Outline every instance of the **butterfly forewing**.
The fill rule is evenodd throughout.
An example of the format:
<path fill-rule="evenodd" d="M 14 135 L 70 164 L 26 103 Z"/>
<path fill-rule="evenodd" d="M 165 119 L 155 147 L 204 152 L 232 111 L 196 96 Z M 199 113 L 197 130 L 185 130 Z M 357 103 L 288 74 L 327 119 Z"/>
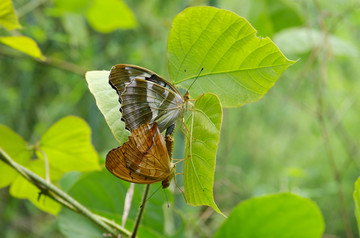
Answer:
<path fill-rule="evenodd" d="M 125 121 L 125 127 L 131 131 L 136 128 L 145 123 L 150 123 L 157 122 L 160 130 L 161 131 L 174 125 L 180 113 L 182 113 L 184 101 L 178 90 L 170 83 L 158 75 L 144 68 L 138 66 L 122 64 L 113 66 L 111 70 L 109 80 L 112 87 L 116 90 L 119 95 L 119 101 L 121 104 L 122 120 Z M 172 134 L 172 128 L 169 133 Z"/>
<path fill-rule="evenodd" d="M 150 123 L 157 122 L 160 132 L 172 125 L 179 116 L 182 110 L 183 100 L 181 96 L 168 89 L 151 82 L 145 81 L 147 80 L 136 79 L 127 84 L 123 92 L 120 96 L 122 100 L 122 104 L 121 106 L 123 117 L 128 128 L 136 128 L 147 122 Z"/>
<path fill-rule="evenodd" d="M 146 123 L 142 125 L 137 129 L 133 130 L 128 142 L 125 143 L 121 146 L 110 151 L 107 156 L 106 161 L 106 166 L 108 170 L 116 176 L 124 180 L 135 183 L 148 184 L 162 181 L 166 181 L 165 184 L 168 184 L 169 179 L 173 176 L 174 171 L 174 167 L 167 152 L 167 151 L 164 139 L 158 128 L 157 123 L 151 124 Z"/>

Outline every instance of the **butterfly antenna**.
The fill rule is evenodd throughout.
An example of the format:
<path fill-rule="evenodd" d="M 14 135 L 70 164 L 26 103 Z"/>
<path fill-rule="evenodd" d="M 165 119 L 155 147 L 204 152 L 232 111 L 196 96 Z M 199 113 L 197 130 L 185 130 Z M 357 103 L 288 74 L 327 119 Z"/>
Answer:
<path fill-rule="evenodd" d="M 159 186 L 147 199 L 146 202 L 150 200 L 150 198 L 163 186 Z"/>
<path fill-rule="evenodd" d="M 199 77 L 204 68 L 202 67 L 194 81 L 193 81 L 187 90 L 188 93 L 189 90 L 193 85 Z"/>

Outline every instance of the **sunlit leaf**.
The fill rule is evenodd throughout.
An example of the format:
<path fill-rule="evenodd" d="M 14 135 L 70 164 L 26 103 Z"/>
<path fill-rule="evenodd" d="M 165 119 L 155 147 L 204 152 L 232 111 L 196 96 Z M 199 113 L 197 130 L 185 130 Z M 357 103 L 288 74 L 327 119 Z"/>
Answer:
<path fill-rule="evenodd" d="M 60 211 L 60 204 L 56 202 L 49 197 L 43 194 L 41 196 L 41 190 L 37 187 L 21 176 L 17 176 L 16 180 L 11 184 L 10 190 L 10 194 L 15 197 L 21 199 L 27 199 L 31 201 L 35 206 L 42 210 L 55 215 Z M 35 160 L 30 162 L 29 166 L 27 168 L 43 178 L 46 178 L 45 165 L 43 161 L 39 160 Z"/>
<path fill-rule="evenodd" d="M 324 231 L 324 221 L 321 212 L 315 203 L 308 199 L 295 195 L 287 193 L 279 194 L 253 198 L 239 204 L 232 212 L 214 236 L 215 238 L 226 237 L 244 237 L 261 238 L 265 237 L 270 238 L 320 238 Z"/>
<path fill-rule="evenodd" d="M 102 172 L 94 172 L 84 176 L 75 183 L 70 189 L 69 194 L 92 211 L 100 215 L 104 216 L 121 224 L 125 197 L 129 184 L 115 177 L 107 170 Z M 152 197 L 147 202 L 139 232 L 139 237 L 162 237 L 165 224 L 164 215 L 161 207 L 167 202 L 162 192 L 158 192 Z M 69 237 L 83 237 L 82 234 L 86 234 L 86 237 L 98 237 L 91 234 L 102 234 L 103 232 L 95 227 L 93 223 L 75 213 L 66 210 L 62 210 L 59 215 L 59 226 L 62 233 Z M 125 227 L 129 230 L 133 228 L 134 222 L 139 206 L 144 185 L 136 185 L 132 204 L 127 222 Z M 156 186 L 152 185 L 153 189 L 156 189 Z M 167 194 L 171 197 L 171 194 Z M 92 231 L 90 234 L 88 231 Z"/>
<path fill-rule="evenodd" d="M 355 204 L 355 214 L 359 231 L 360 233 L 360 179 L 359 177 L 355 183 L 355 187 L 354 190 L 353 197 Z"/>
<path fill-rule="evenodd" d="M 136 21 L 134 16 L 132 12 L 125 3 L 121 0 L 94 0 L 93 4 L 88 10 L 86 15 L 89 22 L 92 27 L 96 30 L 103 33 L 109 33 L 117 29 L 132 28 L 136 25 Z"/>
<path fill-rule="evenodd" d="M 175 17 L 168 39 L 168 65 L 171 78 L 173 82 L 187 88 L 197 76 L 201 68 L 205 68 L 190 91 L 191 97 L 196 98 L 204 93 L 209 92 L 216 94 L 224 107 L 234 107 L 256 101 L 263 97 L 287 68 L 294 63 L 286 58 L 269 38 L 262 39 L 255 36 L 256 30 L 243 18 L 229 11 L 221 10 L 211 7 L 195 7 L 186 9 Z"/>
<path fill-rule="evenodd" d="M 22 28 L 19 22 L 11 0 L 1 0 L 0 3 L 0 25 L 2 25 L 5 29 L 10 30 Z"/>
<path fill-rule="evenodd" d="M 338 56 L 346 56 L 355 57 L 359 56 L 359 52 L 353 44 L 335 36 L 321 31 L 316 29 L 300 28 L 291 28 L 282 31 L 276 35 L 275 34 L 274 40 L 285 53 L 290 54 L 300 54 L 307 53 L 313 50 L 318 49 L 325 47 L 331 53 Z"/>
<path fill-rule="evenodd" d="M 115 90 L 110 86 L 109 82 L 109 71 L 88 71 L 86 74 L 86 80 L 88 84 L 89 89 L 96 99 L 96 103 L 99 109 L 104 116 L 106 121 L 112 132 L 114 136 L 120 144 L 124 143 L 127 139 L 130 134 L 125 128 L 125 124 L 121 120 L 120 105 L 118 100 L 118 96 Z"/>
<path fill-rule="evenodd" d="M 45 132 L 40 141 L 40 150 L 37 150 L 38 158 L 45 159 L 45 155 L 49 162 L 52 181 L 60 178 L 56 175 L 56 171 L 61 174 L 70 171 L 86 171 L 99 170 L 99 162 L 97 153 L 91 143 L 91 132 L 89 127 L 86 122 L 79 118 L 71 115 L 60 120 Z"/>
<path fill-rule="evenodd" d="M 0 124 L 0 148 L 6 152 L 13 160 L 22 165 L 26 166 L 30 160 L 31 156 L 30 152 L 27 148 L 26 143 L 23 138 L 10 129 L 4 125 Z M 0 188 L 7 186 L 18 176 L 18 173 L 12 168 L 0 160 Z"/>
<path fill-rule="evenodd" d="M 33 57 L 36 58 L 44 60 L 45 58 L 42 54 L 36 42 L 30 38 L 29 38 L 25 36 L 10 36 L 8 37 L 0 37 L 0 43 L 2 43 L 10 47 L 20 51 Z"/>
<path fill-rule="evenodd" d="M 191 114 L 186 123 L 187 130 L 189 131 L 188 135 L 185 139 L 186 150 L 185 151 L 184 178 L 185 193 L 186 199 L 189 204 L 197 206 L 202 205 L 207 205 L 213 207 L 215 211 L 221 213 L 214 201 L 213 192 L 214 175 L 216 160 L 216 154 L 220 136 L 220 132 L 222 120 L 222 110 L 220 102 L 217 96 L 212 94 L 205 94 L 196 101 L 193 109 L 191 109 Z M 190 137 L 191 142 L 187 141 Z"/>

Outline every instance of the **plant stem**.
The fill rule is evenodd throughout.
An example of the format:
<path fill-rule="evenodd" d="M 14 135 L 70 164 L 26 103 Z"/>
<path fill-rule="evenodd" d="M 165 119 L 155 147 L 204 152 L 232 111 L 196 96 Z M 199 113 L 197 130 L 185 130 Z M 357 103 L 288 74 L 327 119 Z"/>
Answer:
<path fill-rule="evenodd" d="M 73 198 L 55 186 L 36 174 L 12 160 L 10 156 L 0 147 L 0 159 L 13 168 L 19 173 L 26 179 L 30 182 L 36 186 L 44 193 L 55 200 L 64 206 L 86 217 L 102 229 L 112 235 L 112 237 L 117 237 L 117 232 L 121 233 L 125 237 L 129 237 L 131 232 L 123 228 L 117 224 L 103 217 L 101 217 L 93 213 Z M 116 230 L 112 229 L 115 228 Z"/>
<path fill-rule="evenodd" d="M 140 209 L 137 216 L 135 225 L 132 233 L 130 237 L 131 238 L 135 238 L 136 236 L 137 231 L 139 227 L 141 220 L 144 209 L 146 203 L 149 190 L 150 186 L 150 184 L 146 185 L 142 200 L 141 204 Z"/>

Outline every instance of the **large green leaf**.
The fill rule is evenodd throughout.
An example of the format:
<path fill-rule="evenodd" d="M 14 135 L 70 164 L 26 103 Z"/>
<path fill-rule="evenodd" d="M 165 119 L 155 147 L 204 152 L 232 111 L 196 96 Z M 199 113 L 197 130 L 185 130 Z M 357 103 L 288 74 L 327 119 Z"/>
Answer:
<path fill-rule="evenodd" d="M 216 154 L 219 141 L 222 118 L 222 110 L 220 102 L 217 96 L 212 94 L 206 94 L 197 99 L 189 117 L 186 122 L 186 126 L 188 131 L 185 141 L 186 148 L 185 152 L 184 175 L 185 196 L 188 204 L 199 206 L 200 205 L 207 205 L 213 207 L 215 211 L 221 213 L 214 201 L 213 194 L 213 188 L 216 159 Z"/>
<path fill-rule="evenodd" d="M 229 11 L 221 10 L 211 7 L 195 7 L 186 9 L 175 17 L 168 39 L 168 66 L 170 75 L 173 82 L 187 88 L 197 76 L 202 67 L 204 69 L 190 91 L 191 97 L 196 98 L 207 92 L 216 93 L 224 107 L 234 107 L 256 101 L 263 97 L 287 68 L 294 63 L 286 58 L 269 38 L 262 38 L 256 37 L 256 30 L 243 18 Z"/>
<path fill-rule="evenodd" d="M 110 86 L 109 81 L 109 71 L 88 71 L 86 74 L 86 80 L 88 84 L 89 89 L 96 99 L 96 103 L 99 109 L 104 116 L 106 121 L 110 128 L 114 136 L 120 144 L 124 143 L 128 138 L 130 134 L 125 128 L 125 124 L 121 120 L 120 105 L 118 100 L 118 96 L 115 90 Z"/>
<path fill-rule="evenodd" d="M 34 40 L 28 37 L 24 36 L 11 36 L 7 37 L 0 37 L 0 43 L 2 43 L 10 47 L 20 51 L 33 57 L 39 59 L 44 60 L 45 58 L 42 54 L 40 49 L 37 44 Z"/>
<path fill-rule="evenodd" d="M 23 166 L 27 165 L 31 158 L 31 154 L 27 147 L 26 143 L 23 138 L 10 129 L 4 125 L 0 124 L 0 148 L 6 152 L 12 159 Z M 14 181 L 18 174 L 15 170 L 0 160 L 0 188 L 7 186 L 13 181 Z"/>
<path fill-rule="evenodd" d="M 354 194 L 353 192 L 353 197 L 355 204 L 355 214 L 357 221 L 359 231 L 360 233 L 360 176 L 355 183 Z"/>
<path fill-rule="evenodd" d="M 69 189 L 69 194 L 92 211 L 100 215 L 104 216 L 121 224 L 121 219 L 123 214 L 125 197 L 129 184 L 115 177 L 109 172 L 94 172 L 83 176 Z M 139 232 L 139 237 L 163 237 L 165 224 L 172 220 L 166 221 L 164 218 L 163 205 L 167 202 L 163 192 L 160 191 L 149 199 L 146 205 Z M 63 209 L 59 215 L 59 226 L 61 231 L 68 237 L 99 237 L 98 234 L 104 233 L 96 227 L 89 220 L 74 213 Z M 128 219 L 125 227 L 129 230 L 133 229 L 134 222 L 139 206 L 144 185 L 136 185 L 133 199 Z M 162 185 L 152 185 L 153 190 Z M 172 198 L 170 193 L 167 194 Z"/>
<path fill-rule="evenodd" d="M 97 153 L 91 143 L 91 132 L 89 127 L 86 122 L 79 118 L 71 115 L 60 120 L 45 132 L 40 141 L 40 150 L 37 150 L 38 157 L 44 159 L 45 154 L 49 162 L 50 170 L 50 176 L 52 181 L 56 181 L 60 178 L 61 174 L 70 171 L 86 171 L 99 170 L 99 162 Z"/>
<path fill-rule="evenodd" d="M 86 15 L 89 22 L 92 27 L 96 30 L 103 33 L 109 33 L 117 29 L 128 28 L 132 28 L 136 25 L 136 21 L 134 16 L 132 12 L 122 0 L 94 0 L 93 4 L 88 10 Z"/>
<path fill-rule="evenodd" d="M 56 202 L 49 197 L 45 195 L 40 195 L 40 189 L 21 176 L 17 176 L 15 180 L 11 185 L 10 190 L 11 195 L 17 198 L 30 200 L 35 206 L 42 210 L 55 215 L 60 211 L 60 204 Z M 29 166 L 26 167 L 45 179 L 46 177 L 46 171 L 44 161 L 39 160 L 35 160 L 30 162 Z"/>
<path fill-rule="evenodd" d="M 10 30 L 18 29 L 22 27 L 21 26 L 19 22 L 11 0 L 1 0 L 0 3 L 0 25 L 2 25 L 5 29 Z"/>
<path fill-rule="evenodd" d="M 322 236 L 324 229 L 324 221 L 321 212 L 315 203 L 310 200 L 293 194 L 285 193 L 281 194 L 271 195 L 261 197 L 253 198 L 239 204 L 233 211 L 217 232 L 214 237 L 228 237 L 277 238 L 314 238 Z"/>

